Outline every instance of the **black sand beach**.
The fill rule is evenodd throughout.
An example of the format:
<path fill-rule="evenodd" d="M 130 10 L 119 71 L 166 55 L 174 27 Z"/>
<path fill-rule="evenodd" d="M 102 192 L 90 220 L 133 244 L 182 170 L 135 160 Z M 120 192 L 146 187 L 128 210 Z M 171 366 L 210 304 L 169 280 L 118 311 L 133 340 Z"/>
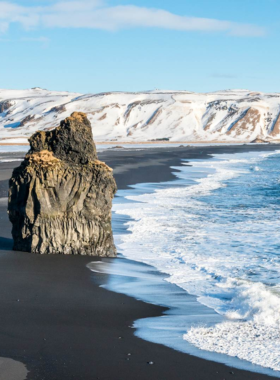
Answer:
<path fill-rule="evenodd" d="M 163 379 L 220 380 L 226 379 L 255 380 L 273 379 L 264 375 L 242 371 L 175 351 L 164 346 L 147 342 L 134 336 L 131 326 L 136 319 L 161 315 L 163 308 L 141 302 L 127 296 L 111 292 L 99 287 L 97 283 L 106 283 L 106 275 L 91 272 L 86 266 L 94 258 L 77 256 L 42 256 L 12 251 L 11 226 L 6 212 L 8 180 L 14 167 L 19 166 L 18 162 L 0 163 L 0 273 L 0 357 L 12 359 L 23 364 L 29 372 L 25 378 L 24 366 L 17 367 L 16 374 L 12 372 L 16 364 L 12 362 L 5 362 L 5 376 L 0 359 L 0 379 L 11 380 L 29 379 L 34 380 L 98 379 L 119 380 L 128 379 L 159 380 Z M 178 166 L 182 158 L 205 158 L 211 154 L 261 150 L 265 151 L 280 149 L 279 145 L 247 146 L 240 146 L 192 147 L 177 148 L 171 147 L 137 150 L 109 150 L 99 153 L 99 159 L 104 161 L 113 168 L 119 189 L 123 189 L 132 184 L 143 182 L 160 182 L 174 179 L 170 166 Z M 148 365 L 151 360 L 154 364 Z"/>

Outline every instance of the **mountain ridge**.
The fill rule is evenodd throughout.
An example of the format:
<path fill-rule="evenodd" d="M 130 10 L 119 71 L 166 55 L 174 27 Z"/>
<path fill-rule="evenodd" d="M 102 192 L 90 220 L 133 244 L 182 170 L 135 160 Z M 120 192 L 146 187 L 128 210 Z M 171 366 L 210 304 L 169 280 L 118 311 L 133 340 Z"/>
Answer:
<path fill-rule="evenodd" d="M 198 93 L 185 91 L 156 90 L 140 92 L 107 92 L 92 94 L 82 94 L 74 92 L 65 92 L 53 91 L 37 88 L 25 90 L 0 90 L 0 143 L 24 143 L 37 130 L 48 131 L 59 125 L 60 121 L 75 111 L 86 113 L 92 125 L 93 134 L 96 142 L 147 142 L 155 141 L 186 142 L 250 142 L 257 139 L 268 142 L 280 140 L 280 93 L 268 93 L 246 90 L 227 90 L 204 93 Z"/>

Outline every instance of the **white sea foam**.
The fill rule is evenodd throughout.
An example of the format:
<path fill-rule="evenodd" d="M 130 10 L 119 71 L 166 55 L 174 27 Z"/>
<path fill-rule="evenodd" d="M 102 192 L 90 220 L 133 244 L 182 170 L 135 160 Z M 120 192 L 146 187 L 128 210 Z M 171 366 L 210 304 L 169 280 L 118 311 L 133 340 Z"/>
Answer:
<path fill-rule="evenodd" d="M 280 362 L 279 353 L 280 349 L 279 328 L 269 328 L 265 325 L 248 321 L 246 322 L 225 322 L 209 328 L 192 328 L 183 336 L 186 340 L 203 350 L 213 351 L 235 357 L 252 362 L 252 363 L 276 370 L 280 371 Z"/>
<path fill-rule="evenodd" d="M 8 159 L 4 159 L 0 158 L 0 162 L 1 162 L 3 163 L 8 162 L 23 161 L 22 157 L 21 159 L 15 159 L 17 158 L 13 159 L 13 158 Z"/>
<path fill-rule="evenodd" d="M 184 339 L 201 349 L 221 353 L 240 358 L 261 366 L 279 371 L 280 369 L 280 357 L 279 353 L 280 345 L 280 316 L 279 312 L 280 308 L 280 302 L 279 293 L 274 293 L 262 283 L 247 283 L 244 281 L 239 281 L 240 283 L 233 286 L 236 292 L 231 300 L 229 308 L 225 314 L 229 320 L 211 327 L 193 327 L 184 335 Z"/>
<path fill-rule="evenodd" d="M 115 212 L 132 217 L 127 226 L 130 234 L 123 235 L 119 246 L 126 257 L 152 265 L 169 276 L 167 280 L 176 284 L 190 293 L 197 296 L 199 302 L 215 310 L 226 317 L 225 322 L 214 326 L 194 326 L 184 334 L 184 339 L 202 349 L 234 356 L 271 369 L 280 370 L 280 288 L 278 284 L 280 273 L 280 262 L 277 252 L 280 246 L 280 210 L 274 194 L 269 195 L 278 179 L 279 165 L 277 160 L 269 163 L 268 158 L 276 156 L 275 152 L 271 154 L 255 154 L 224 155 L 221 159 L 193 161 L 193 168 L 188 167 L 181 169 L 179 176 L 181 180 L 177 187 L 167 186 L 152 193 L 125 197 L 134 202 L 115 205 Z M 195 183 L 190 186 L 183 186 L 182 180 L 189 178 L 192 170 L 199 170 L 207 172 L 204 178 L 194 179 Z"/>

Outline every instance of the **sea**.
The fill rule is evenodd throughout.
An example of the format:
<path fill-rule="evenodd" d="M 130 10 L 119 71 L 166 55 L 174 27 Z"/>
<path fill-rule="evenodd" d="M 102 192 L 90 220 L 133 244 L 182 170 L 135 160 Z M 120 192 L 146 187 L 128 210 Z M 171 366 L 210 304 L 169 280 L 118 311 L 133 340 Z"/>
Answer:
<path fill-rule="evenodd" d="M 88 266 L 92 271 L 109 273 L 109 280 L 102 287 L 132 296 L 140 300 L 165 307 L 162 316 L 137 320 L 132 327 L 136 335 L 149 341 L 166 345 L 180 351 L 240 368 L 275 376 L 280 378 L 280 151 L 258 152 L 219 154 L 206 159 L 182 160 L 182 165 L 173 168 L 177 179 L 169 182 L 159 183 L 142 183 L 118 192 L 113 205 L 113 226 L 115 242 L 119 253 L 118 259 L 93 262 Z M 21 160 L 17 153 L 23 151 L 22 147 L 0 147 L 1 162 Z M 11 160 L 7 153 L 13 153 Z"/>
<path fill-rule="evenodd" d="M 91 270 L 107 272 L 111 279 L 104 287 L 133 296 L 138 299 L 169 308 L 159 317 L 142 319 L 134 323 L 135 334 L 144 339 L 169 346 L 175 349 L 244 369 L 280 377 L 280 151 L 213 155 L 213 158 L 183 161 L 181 166 L 173 168 L 177 179 L 166 183 L 139 184 L 118 192 L 113 208 L 113 222 L 116 244 L 121 257 L 112 263 L 104 261 L 90 264 Z"/>

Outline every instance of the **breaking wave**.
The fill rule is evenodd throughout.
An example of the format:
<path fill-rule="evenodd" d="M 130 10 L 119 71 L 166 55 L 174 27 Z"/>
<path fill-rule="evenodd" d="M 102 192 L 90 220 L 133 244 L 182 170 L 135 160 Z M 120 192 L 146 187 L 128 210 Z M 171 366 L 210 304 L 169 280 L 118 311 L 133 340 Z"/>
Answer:
<path fill-rule="evenodd" d="M 280 370 L 280 261 L 279 257 L 280 239 L 280 199 L 279 176 L 280 168 L 279 151 L 268 154 L 248 153 L 229 155 L 220 155 L 206 161 L 200 160 L 192 161 L 192 167 L 180 167 L 179 180 L 151 193 L 126 196 L 126 203 L 114 205 L 116 213 L 126 215 L 131 218 L 127 224 L 130 233 L 122 236 L 118 247 L 126 257 L 149 264 L 168 275 L 167 281 L 178 285 L 192 295 L 196 295 L 199 302 L 211 308 L 225 317 L 224 322 L 211 326 L 201 326 L 193 325 L 182 338 L 201 349 L 226 354 L 275 370 Z M 204 176 L 193 180 L 192 185 L 186 184 L 194 171 L 204 172 Z"/>

